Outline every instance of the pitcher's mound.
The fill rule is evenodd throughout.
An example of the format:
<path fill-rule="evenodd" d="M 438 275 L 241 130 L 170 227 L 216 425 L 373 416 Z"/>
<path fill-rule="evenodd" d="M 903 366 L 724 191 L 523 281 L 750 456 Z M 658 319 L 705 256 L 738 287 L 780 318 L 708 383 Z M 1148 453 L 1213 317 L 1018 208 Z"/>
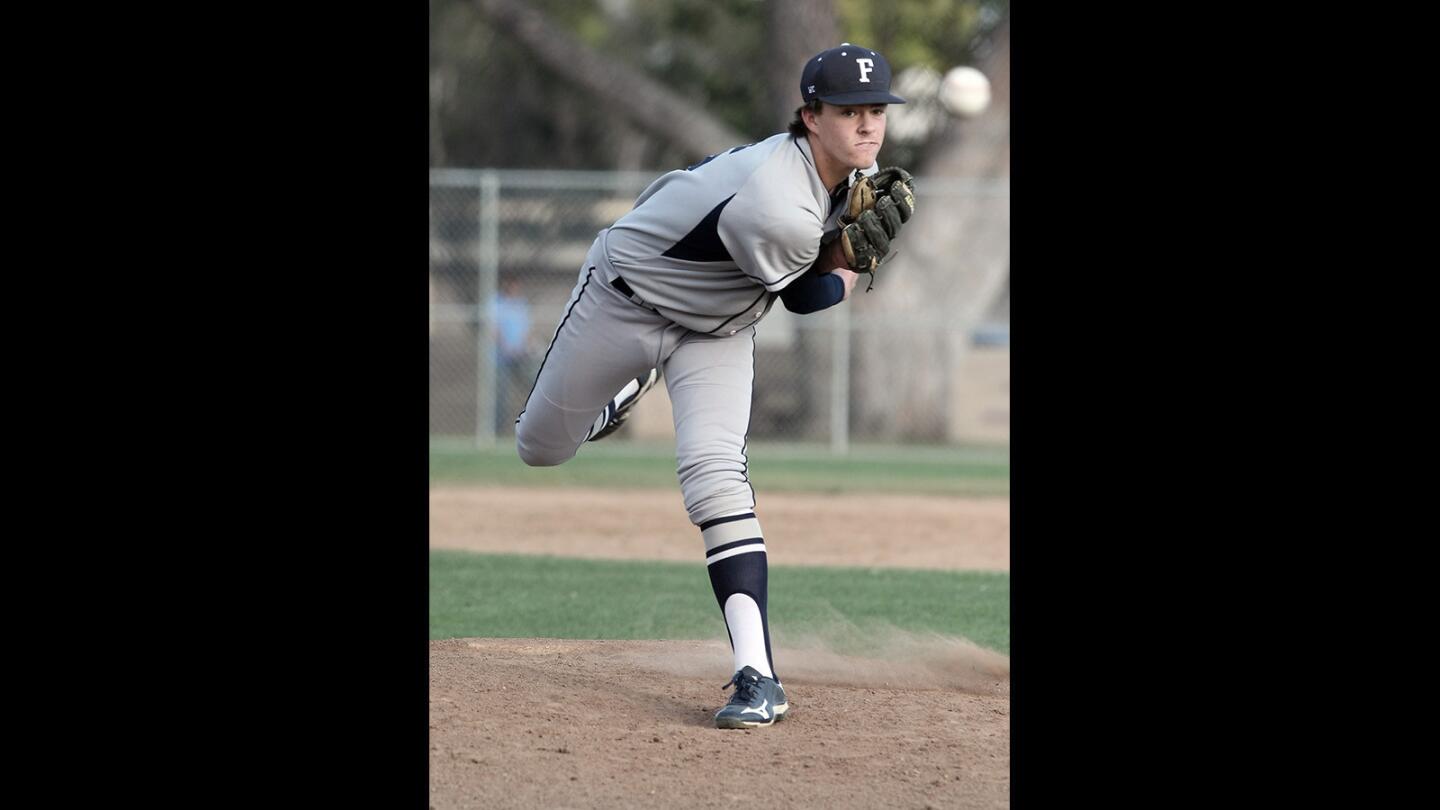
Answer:
<path fill-rule="evenodd" d="M 432 807 L 729 807 L 738 802 L 755 807 L 1009 807 L 1009 659 L 956 640 L 915 639 L 886 650 L 887 661 L 849 657 L 803 644 L 776 648 L 776 661 L 792 707 L 785 719 L 766 729 L 716 730 L 712 717 L 730 694 L 721 688 L 730 674 L 731 656 L 724 641 L 593 641 L 542 639 L 458 639 L 430 642 L 430 778 Z"/>

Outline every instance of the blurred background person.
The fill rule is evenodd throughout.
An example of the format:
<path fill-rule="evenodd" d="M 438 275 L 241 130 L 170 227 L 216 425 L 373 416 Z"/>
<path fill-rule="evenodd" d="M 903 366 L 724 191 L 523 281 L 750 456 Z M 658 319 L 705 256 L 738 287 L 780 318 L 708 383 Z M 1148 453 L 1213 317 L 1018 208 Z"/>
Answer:
<path fill-rule="evenodd" d="M 510 277 L 503 279 L 494 302 L 493 322 L 495 331 L 496 363 L 495 415 L 497 432 L 504 432 L 511 428 L 521 407 L 533 374 L 529 337 L 531 323 L 529 302 L 523 293 L 519 279 Z"/>

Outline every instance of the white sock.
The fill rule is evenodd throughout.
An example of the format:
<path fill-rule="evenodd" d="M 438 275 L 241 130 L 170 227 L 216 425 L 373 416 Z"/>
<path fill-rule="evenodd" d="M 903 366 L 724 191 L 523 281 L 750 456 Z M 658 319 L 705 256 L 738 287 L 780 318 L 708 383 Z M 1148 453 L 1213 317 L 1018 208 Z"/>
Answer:
<path fill-rule="evenodd" d="M 763 623 L 757 603 L 748 594 L 734 593 L 725 600 L 724 613 L 732 641 L 735 672 L 749 665 L 766 677 L 774 678 L 766 652 Z"/>

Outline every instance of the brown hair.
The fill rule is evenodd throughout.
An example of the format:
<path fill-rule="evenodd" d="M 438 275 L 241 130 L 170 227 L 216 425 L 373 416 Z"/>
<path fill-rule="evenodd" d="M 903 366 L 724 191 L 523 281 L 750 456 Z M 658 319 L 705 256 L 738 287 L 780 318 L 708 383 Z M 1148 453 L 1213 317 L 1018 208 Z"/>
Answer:
<path fill-rule="evenodd" d="M 795 117 L 789 125 L 788 130 L 791 135 L 796 138 L 803 137 L 808 133 L 808 129 L 805 123 L 802 114 L 802 110 L 809 109 L 816 115 L 820 114 L 823 104 L 819 99 L 813 99 L 795 110 Z"/>

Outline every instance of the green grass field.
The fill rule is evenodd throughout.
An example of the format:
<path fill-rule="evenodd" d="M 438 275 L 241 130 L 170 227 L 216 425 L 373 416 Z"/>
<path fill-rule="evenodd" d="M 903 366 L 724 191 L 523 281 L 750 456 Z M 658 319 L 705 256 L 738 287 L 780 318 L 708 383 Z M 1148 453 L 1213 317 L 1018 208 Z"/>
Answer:
<path fill-rule="evenodd" d="M 725 639 L 724 623 L 703 563 L 609 561 L 432 550 L 430 557 L 430 637 L 539 637 L 589 639 Z M 769 571 L 769 617 L 777 640 L 812 635 L 827 639 L 840 651 L 860 652 L 867 632 L 895 628 L 910 632 L 962 636 L 986 648 L 1009 655 L 1009 573 L 773 566 Z"/>
<path fill-rule="evenodd" d="M 853 446 L 846 456 L 835 456 L 821 446 L 758 443 L 748 446 L 749 478 L 759 491 L 920 493 L 962 495 L 1009 496 L 1009 447 Z M 530 468 L 520 462 L 511 443 L 503 441 L 495 448 L 479 449 L 464 442 L 436 440 L 430 449 L 430 479 L 432 483 L 467 483 L 507 485 L 666 488 L 677 486 L 673 444 L 668 442 L 610 442 L 586 444 L 576 458 L 558 467 Z"/>

